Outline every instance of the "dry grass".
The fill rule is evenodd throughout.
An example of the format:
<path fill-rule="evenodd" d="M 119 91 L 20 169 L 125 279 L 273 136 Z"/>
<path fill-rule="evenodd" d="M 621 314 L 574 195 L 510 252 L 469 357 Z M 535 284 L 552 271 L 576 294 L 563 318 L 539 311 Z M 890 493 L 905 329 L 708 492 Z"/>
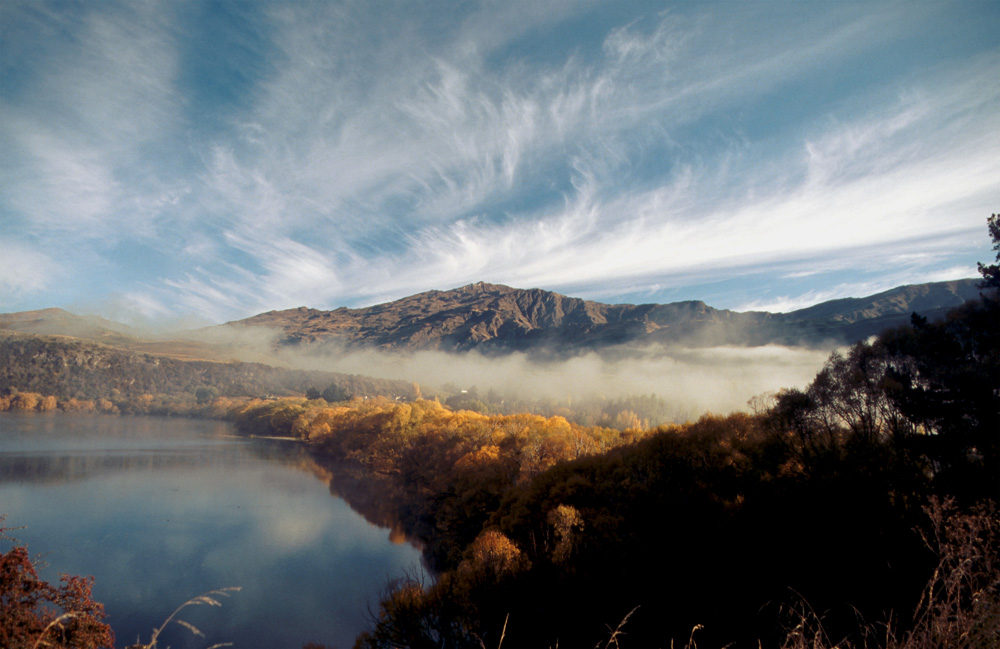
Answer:
<path fill-rule="evenodd" d="M 205 634 L 192 624 L 178 618 L 178 614 L 184 609 L 191 606 L 205 605 L 222 607 L 222 603 L 217 598 L 230 596 L 230 592 L 238 592 L 242 587 L 225 587 L 210 591 L 192 598 L 183 603 L 168 616 L 159 627 L 153 630 L 149 643 L 137 643 L 128 647 L 127 649 L 156 649 L 160 635 L 168 625 L 172 622 L 187 629 L 193 634 L 204 638 Z M 231 646 L 233 643 L 219 643 L 211 645 L 208 649 Z"/>
<path fill-rule="evenodd" d="M 604 645 L 604 649 L 611 649 L 612 645 L 616 649 L 620 649 L 619 641 L 624 634 L 623 628 L 629 619 L 640 606 L 635 606 L 619 623 L 616 628 L 612 629 L 608 627 L 610 634 L 609 638 Z M 595 649 L 601 649 L 601 643 L 598 643 L 595 647 Z"/>
<path fill-rule="evenodd" d="M 43 630 L 33 645 L 33 649 L 40 649 L 47 646 L 55 646 L 55 643 L 45 640 L 50 631 L 56 630 L 60 631 L 64 629 L 63 623 L 70 619 L 79 617 L 76 613 L 68 612 L 60 615 L 51 621 Z"/>
<path fill-rule="evenodd" d="M 921 533 L 927 546 L 938 558 L 938 564 L 924 591 L 910 623 L 904 626 L 891 619 L 874 625 L 858 617 L 858 633 L 851 638 L 836 639 L 830 636 L 823 624 L 823 618 L 800 597 L 800 603 L 781 612 L 788 622 L 780 649 L 985 649 L 1000 648 L 1000 517 L 992 503 L 981 505 L 965 513 L 959 512 L 952 499 L 932 499 L 925 509 L 930 527 Z M 636 609 L 632 609 L 611 633 L 607 641 L 598 643 L 594 649 L 621 649 L 625 625 Z M 694 634 L 704 627 L 696 625 L 683 649 L 698 649 Z M 671 639 L 670 648 L 676 647 Z"/>
<path fill-rule="evenodd" d="M 938 564 L 923 592 L 909 625 L 902 626 L 890 620 L 875 625 L 859 621 L 859 632 L 856 638 L 835 640 L 828 636 L 820 617 L 804 603 L 792 612 L 793 622 L 780 649 L 986 649 L 1000 646 L 1000 520 L 993 504 L 981 505 L 966 513 L 960 513 L 951 499 L 932 499 L 926 510 L 930 526 L 922 535 L 927 547 L 938 556 Z"/>
<path fill-rule="evenodd" d="M 992 504 L 979 506 L 968 514 L 958 514 L 951 499 L 943 501 L 933 500 L 926 509 L 931 521 L 930 533 L 924 535 L 925 544 L 939 556 L 939 563 L 923 594 L 916 611 L 912 630 L 894 649 L 977 649 L 1000 646 L 1000 517 Z"/>

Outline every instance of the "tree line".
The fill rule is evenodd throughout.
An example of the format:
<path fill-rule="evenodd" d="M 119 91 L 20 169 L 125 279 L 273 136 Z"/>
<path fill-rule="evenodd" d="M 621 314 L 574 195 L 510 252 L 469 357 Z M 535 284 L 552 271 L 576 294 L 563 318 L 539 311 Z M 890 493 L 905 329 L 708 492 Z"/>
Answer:
<path fill-rule="evenodd" d="M 584 399 L 542 397 L 534 398 L 504 394 L 492 389 L 483 394 L 474 386 L 460 391 L 452 385 L 443 403 L 453 410 L 469 410 L 485 414 L 512 414 L 529 413 L 547 416 L 562 416 L 572 423 L 590 427 L 603 427 L 621 430 L 648 428 L 671 422 L 675 411 L 665 399 L 654 394 L 607 397 L 592 396 Z"/>

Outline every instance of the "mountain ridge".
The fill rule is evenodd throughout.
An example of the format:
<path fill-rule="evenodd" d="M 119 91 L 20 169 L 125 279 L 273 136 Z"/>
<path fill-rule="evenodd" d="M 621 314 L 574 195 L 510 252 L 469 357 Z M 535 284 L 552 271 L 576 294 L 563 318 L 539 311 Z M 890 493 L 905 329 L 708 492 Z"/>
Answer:
<path fill-rule="evenodd" d="M 837 299 L 785 313 L 717 309 L 700 300 L 655 304 L 606 304 L 536 288 L 520 289 L 481 281 L 449 290 L 431 290 L 369 307 L 323 310 L 306 307 L 270 311 L 200 331 L 216 333 L 215 339 L 225 341 L 233 328 L 278 332 L 278 347 L 334 343 L 347 348 L 371 348 L 400 351 L 439 350 L 454 352 L 478 351 L 491 356 L 517 352 L 566 355 L 596 351 L 607 352 L 656 344 L 697 346 L 777 344 L 814 347 L 848 344 L 909 321 L 912 311 L 935 320 L 966 300 L 978 297 L 978 280 L 970 279 L 901 286 L 866 297 Z M 0 314 L 0 328 L 29 334 L 60 335 L 87 339 L 149 353 L 191 359 L 276 361 L 264 353 L 238 344 L 213 343 L 187 332 L 177 332 L 175 340 L 145 337 L 136 329 L 95 316 L 79 316 L 59 308 Z"/>
<path fill-rule="evenodd" d="M 460 352 L 474 349 L 488 353 L 547 350 L 561 352 L 612 348 L 627 344 L 725 344 L 758 345 L 772 343 L 800 345 L 853 342 L 889 327 L 907 322 L 913 310 L 933 319 L 978 294 L 977 280 L 969 279 L 903 286 L 862 298 L 842 298 L 786 313 L 716 309 L 699 300 L 657 304 L 606 304 L 535 288 L 528 289 L 478 282 L 446 291 L 432 290 L 377 305 L 353 309 L 345 307 L 327 311 L 305 307 L 267 312 L 226 324 L 230 326 L 270 328 L 281 331 L 283 345 L 302 345 L 336 341 L 348 347 L 370 347 L 399 350 L 435 349 Z"/>

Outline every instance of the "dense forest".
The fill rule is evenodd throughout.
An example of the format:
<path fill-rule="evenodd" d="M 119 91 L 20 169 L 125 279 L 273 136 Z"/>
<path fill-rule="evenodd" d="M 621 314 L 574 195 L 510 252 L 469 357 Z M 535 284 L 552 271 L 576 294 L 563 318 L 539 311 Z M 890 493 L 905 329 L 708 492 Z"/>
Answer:
<path fill-rule="evenodd" d="M 381 486 L 377 514 L 421 542 L 436 579 L 428 584 L 404 575 L 388 583 L 357 648 L 411 647 L 625 646 L 868 647 L 920 649 L 1000 646 L 1000 398 L 1000 281 L 996 265 L 982 266 L 983 294 L 934 323 L 915 313 L 910 322 L 832 355 L 808 387 L 755 398 L 751 414 L 705 415 L 695 422 L 647 428 L 582 425 L 559 415 L 493 412 L 486 402 L 478 413 L 434 400 L 377 398 L 299 384 L 309 395 L 276 399 L 235 398 L 222 391 L 230 378 L 208 381 L 205 374 L 180 375 L 169 383 L 198 403 L 198 387 L 215 386 L 219 393 L 201 392 L 201 415 L 230 418 L 242 433 L 293 436 L 306 441 L 332 476 L 347 463 Z M 72 398 L 108 399 L 107 393 L 49 392 L 53 408 Z M 8 390 L 0 406 L 24 409 L 25 393 Z M 73 387 L 74 365 L 67 355 L 56 367 Z M 994 215 L 988 222 L 1000 262 L 1000 224 Z M 136 388 L 121 403 L 153 396 Z M 100 388 L 122 391 L 117 382 Z"/>

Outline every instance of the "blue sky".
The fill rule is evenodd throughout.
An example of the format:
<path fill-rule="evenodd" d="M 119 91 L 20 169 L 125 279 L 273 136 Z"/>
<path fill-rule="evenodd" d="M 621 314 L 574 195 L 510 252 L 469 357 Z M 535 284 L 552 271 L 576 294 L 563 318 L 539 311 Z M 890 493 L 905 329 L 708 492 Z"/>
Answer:
<path fill-rule="evenodd" d="M 992 260 L 985 219 L 1000 208 L 1000 2 L 875 2 L 601 2 L 547 0 L 490 2 L 208 2 L 54 2 L 3 0 L 0 9 L 0 312 L 59 306 L 131 322 L 220 322 L 280 308 L 360 306 L 482 280 L 525 288 L 538 287 L 605 302 L 664 302 L 700 298 L 719 308 L 787 310 L 838 297 L 864 295 L 902 284 L 976 276 L 975 262 Z"/>

